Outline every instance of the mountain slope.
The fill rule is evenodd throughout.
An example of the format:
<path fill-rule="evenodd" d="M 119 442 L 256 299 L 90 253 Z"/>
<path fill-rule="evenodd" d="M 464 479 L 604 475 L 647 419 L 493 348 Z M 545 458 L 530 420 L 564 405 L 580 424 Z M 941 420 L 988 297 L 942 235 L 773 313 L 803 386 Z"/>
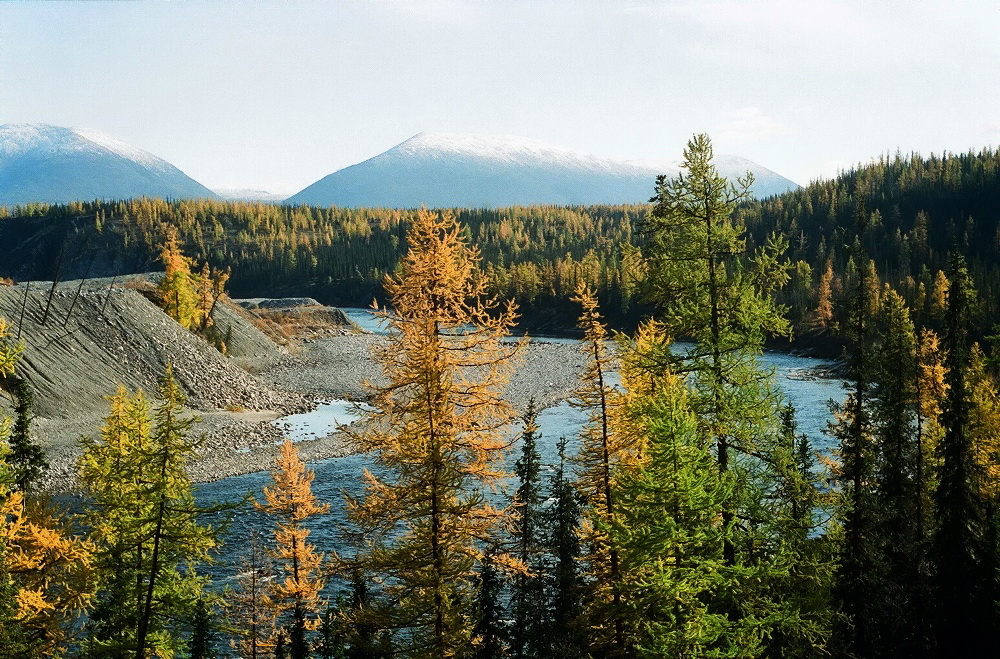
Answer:
<path fill-rule="evenodd" d="M 431 133 L 421 133 L 377 156 L 329 175 L 289 198 L 286 202 L 353 207 L 413 208 L 424 204 L 430 207 L 494 207 L 537 204 L 580 205 L 638 203 L 647 201 L 653 192 L 655 177 L 659 174 L 675 175 L 680 169 L 676 163 L 614 160 L 523 138 Z M 753 191 L 759 198 L 799 188 L 795 183 L 753 162 L 734 156 L 718 156 L 716 161 L 721 173 L 731 178 L 753 171 L 757 179 Z"/>
<path fill-rule="evenodd" d="M 0 206 L 39 202 L 56 203 L 80 200 L 119 199 L 143 196 L 182 198 L 215 198 L 214 193 L 166 161 L 114 138 L 97 132 L 39 124 L 0 124 Z"/>

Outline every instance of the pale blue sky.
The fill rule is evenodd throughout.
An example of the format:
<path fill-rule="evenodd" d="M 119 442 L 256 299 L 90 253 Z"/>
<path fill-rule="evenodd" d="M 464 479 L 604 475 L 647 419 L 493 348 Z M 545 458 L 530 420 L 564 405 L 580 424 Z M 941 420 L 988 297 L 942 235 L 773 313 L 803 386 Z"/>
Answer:
<path fill-rule="evenodd" d="M 520 135 L 612 157 L 676 159 L 691 133 L 709 131 L 719 152 L 743 155 L 802 183 L 888 151 L 961 151 L 1000 144 L 1000 2 L 829 2 L 824 0 L 656 2 L 651 0 L 479 2 L 453 0 L 359 1 L 346 2 L 0 2 L 0 122 L 37 122 L 98 129 L 159 155 L 210 187 L 253 188 L 292 193 L 336 169 L 370 157 L 423 130 Z"/>

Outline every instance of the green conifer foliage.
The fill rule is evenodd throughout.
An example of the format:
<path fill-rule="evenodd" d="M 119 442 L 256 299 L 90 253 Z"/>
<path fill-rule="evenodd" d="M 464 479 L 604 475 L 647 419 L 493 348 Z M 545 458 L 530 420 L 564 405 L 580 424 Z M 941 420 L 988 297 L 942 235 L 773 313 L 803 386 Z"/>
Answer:
<path fill-rule="evenodd" d="M 14 388 L 14 392 L 16 403 L 14 411 L 14 420 L 8 442 L 10 449 L 7 460 L 14 472 L 14 485 L 22 492 L 29 492 L 37 480 L 48 466 L 44 450 L 32 441 L 31 434 L 33 395 L 28 382 L 22 378 L 16 378 Z"/>
<path fill-rule="evenodd" d="M 686 389 L 677 379 L 663 379 L 654 395 L 632 402 L 632 415 L 646 427 L 649 441 L 648 460 L 643 469 L 623 476 L 618 482 L 619 510 L 613 523 L 611 536 L 621 548 L 625 587 L 625 600 L 631 612 L 632 644 L 638 657 L 690 657 L 731 656 L 735 651 L 751 657 L 760 652 L 761 639 L 752 632 L 758 620 L 730 618 L 725 607 L 718 606 L 723 591 L 732 584 L 732 569 L 723 558 L 725 528 L 717 515 L 732 502 L 734 482 L 731 474 L 717 470 L 715 458 L 702 440 Z"/>
<path fill-rule="evenodd" d="M 515 496 L 514 529 L 512 534 L 515 545 L 514 554 L 528 571 L 515 574 L 511 589 L 512 623 L 510 633 L 511 654 L 515 657 L 537 656 L 544 646 L 548 629 L 545 613 L 544 589 L 540 575 L 542 554 L 542 497 L 540 474 L 541 460 L 537 447 L 539 436 L 535 403 L 533 397 L 522 419 L 524 427 L 521 437 L 521 454 L 515 465 L 515 474 L 519 484 Z"/>
<path fill-rule="evenodd" d="M 132 396 L 122 388 L 110 399 L 111 409 L 99 439 L 85 439 L 80 476 L 90 496 L 85 517 L 98 548 L 97 560 L 103 579 L 99 587 L 95 612 L 88 624 L 86 657 L 145 656 L 154 653 L 175 653 L 183 650 L 185 631 L 183 622 L 192 619 L 207 581 L 192 570 L 200 562 L 208 560 L 218 544 L 216 529 L 199 521 L 203 515 L 225 509 L 226 505 L 208 509 L 194 503 L 192 484 L 184 468 L 198 446 L 187 434 L 195 419 L 183 416 L 184 397 L 169 367 L 159 389 L 161 400 L 153 412 L 141 391 Z"/>
<path fill-rule="evenodd" d="M 774 493 L 795 491 L 802 476 L 794 467 L 793 447 L 784 439 L 780 419 L 781 400 L 770 371 L 758 365 L 765 337 L 789 333 L 783 307 L 775 302 L 775 294 L 789 279 L 783 256 L 788 241 L 775 234 L 752 253 L 747 249 L 744 224 L 736 207 L 749 198 L 750 175 L 733 184 L 720 177 L 712 163 L 713 153 L 709 137 L 699 134 L 690 141 L 684 153 L 684 172 L 673 179 L 658 178 L 654 206 L 643 227 L 643 252 L 646 262 L 646 296 L 657 308 L 656 317 L 666 335 L 693 340 L 693 347 L 672 352 L 661 350 L 651 359 L 663 370 L 685 376 L 701 444 L 714 454 L 719 479 L 732 479 L 733 496 L 720 498 L 719 522 L 726 580 L 712 611 L 728 616 L 730 637 L 717 643 L 751 648 L 778 634 L 812 649 L 823 644 L 825 620 L 813 602 L 790 595 L 803 592 L 804 581 L 818 580 L 820 593 L 829 579 L 829 566 L 820 559 L 809 559 L 810 569 L 798 573 L 789 567 L 804 556 L 792 499 Z M 753 638 L 744 637 L 741 630 L 752 630 Z"/>
<path fill-rule="evenodd" d="M 560 462 L 551 478 L 549 490 L 551 502 L 543 514 L 549 558 L 545 567 L 546 581 L 546 599 L 548 603 L 548 619 L 550 623 L 546 655 L 561 659 L 572 659 L 586 655 L 586 636 L 585 623 L 582 618 L 584 587 L 579 565 L 581 556 L 580 533 L 583 500 L 566 471 L 566 437 L 561 437 L 557 444 Z"/>
<path fill-rule="evenodd" d="M 475 659 L 500 659 L 506 656 L 507 645 L 505 641 L 508 634 L 504 620 L 504 611 L 501 602 L 503 587 L 503 582 L 495 560 L 496 548 L 490 548 L 485 553 L 478 572 L 478 581 L 476 595 L 476 623 L 472 634 L 477 641 L 477 646 L 474 652 Z M 512 636 L 515 630 L 510 630 Z"/>
<path fill-rule="evenodd" d="M 985 477 L 974 456 L 974 435 L 971 423 L 973 401 L 970 374 L 972 363 L 971 318 L 975 296 L 964 257 L 955 252 L 951 259 L 948 276 L 951 283 L 948 293 L 945 342 L 948 389 L 941 417 L 944 434 L 938 446 L 941 463 L 938 486 L 935 497 L 938 525 L 933 539 L 936 568 L 936 599 L 935 632 L 937 649 L 940 656 L 981 656 L 991 650 L 988 640 L 992 634 L 992 615 L 995 604 L 990 599 L 994 575 L 988 573 L 987 512 L 981 492 Z"/>
<path fill-rule="evenodd" d="M 922 632 L 926 593 L 926 547 L 919 535 L 919 505 L 922 494 L 918 480 L 918 462 L 920 458 L 917 433 L 917 344 L 916 333 L 904 299 L 886 286 L 876 320 L 879 342 L 874 358 L 872 419 L 876 443 L 875 468 L 877 476 L 878 523 L 872 530 L 881 576 L 878 617 L 874 622 L 883 652 L 897 656 L 911 656 L 921 651 L 925 644 Z"/>

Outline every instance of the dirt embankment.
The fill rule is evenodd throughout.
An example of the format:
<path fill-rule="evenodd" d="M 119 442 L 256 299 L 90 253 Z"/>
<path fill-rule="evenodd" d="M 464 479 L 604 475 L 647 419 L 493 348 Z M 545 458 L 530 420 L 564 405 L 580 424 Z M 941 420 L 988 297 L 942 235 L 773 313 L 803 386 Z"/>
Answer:
<path fill-rule="evenodd" d="M 19 336 L 25 350 L 17 373 L 28 380 L 36 394 L 35 436 L 47 451 L 51 466 L 45 482 L 53 490 L 73 489 L 81 436 L 96 436 L 107 410 L 107 398 L 122 384 L 132 392 L 140 388 L 154 398 L 158 381 L 169 362 L 188 398 L 189 411 L 202 419 L 195 431 L 205 434 L 198 458 L 190 466 L 191 475 L 200 482 L 271 468 L 282 431 L 271 423 L 276 417 L 313 408 L 318 400 L 334 398 L 365 400 L 369 394 L 363 383 L 381 381 L 381 369 L 370 357 L 370 347 L 385 338 L 360 332 L 337 310 L 311 305 L 276 308 L 280 327 L 299 334 L 290 338 L 274 334 L 275 315 L 263 318 L 232 303 L 218 305 L 213 318 L 228 348 L 226 356 L 194 334 L 181 327 L 136 289 L 149 285 L 149 275 L 135 280 L 97 280 L 62 282 L 56 286 L 43 282 L 0 287 L 0 314 L 8 319 L 15 339 Z M 585 362 L 573 344 L 532 342 L 526 349 L 508 392 L 508 399 L 521 411 L 531 396 L 544 408 L 570 396 Z M 303 458 L 313 460 L 345 454 L 346 448 L 332 428 L 330 435 L 298 444 Z M 12 402 L 9 395 L 0 395 L 0 414 L 10 414 Z"/>
<path fill-rule="evenodd" d="M 298 393 L 278 390 L 266 385 L 244 367 L 269 368 L 289 353 L 260 332 L 241 312 L 227 304 L 218 305 L 214 317 L 221 334 L 226 337 L 228 357 L 176 323 L 138 291 L 145 279 L 133 281 L 111 280 L 69 281 L 53 287 L 51 282 L 32 282 L 0 287 L 0 314 L 9 320 L 11 338 L 25 346 L 17 374 L 27 379 L 35 393 L 36 432 L 52 463 L 51 481 L 63 481 L 72 471 L 80 435 L 96 435 L 107 409 L 106 396 L 113 395 L 120 384 L 132 391 L 140 389 L 155 397 L 158 382 L 169 362 L 186 394 L 192 412 L 225 417 L 227 410 L 252 410 L 273 416 L 307 409 L 312 401 Z M 10 414 L 10 396 L 0 396 L 0 411 Z M 214 421 L 215 426 L 225 426 L 225 421 Z"/>

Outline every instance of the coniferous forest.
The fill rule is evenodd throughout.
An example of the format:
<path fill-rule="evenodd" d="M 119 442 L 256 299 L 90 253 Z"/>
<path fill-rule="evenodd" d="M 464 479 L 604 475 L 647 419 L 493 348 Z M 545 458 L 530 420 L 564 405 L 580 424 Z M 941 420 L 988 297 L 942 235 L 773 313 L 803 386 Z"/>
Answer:
<path fill-rule="evenodd" d="M 917 323 L 941 331 L 950 253 L 962 253 L 980 296 L 974 311 L 977 329 L 987 335 L 1000 320 L 996 299 L 1000 292 L 1000 149 L 926 157 L 894 155 L 764 201 L 746 198 L 735 209 L 746 227 L 747 246 L 758 247 L 776 232 L 788 240 L 789 281 L 775 296 L 786 307 L 796 343 L 836 355 L 844 344 L 850 292 L 859 277 L 858 240 L 875 266 L 877 277 L 903 296 Z M 188 255 L 232 272 L 229 290 L 235 296 L 310 295 L 327 304 L 367 306 L 373 298 L 386 301 L 383 280 L 407 250 L 407 232 L 417 211 L 280 206 L 245 202 L 136 200 L 0 208 L 0 255 L 7 275 L 22 279 L 62 279 L 117 275 L 159 269 L 159 246 L 173 226 Z M 615 327 L 632 329 L 653 309 L 639 289 L 641 260 L 636 251 L 643 242 L 649 206 L 583 207 L 532 206 L 497 209 L 452 209 L 468 240 L 479 247 L 483 269 L 499 297 L 515 299 L 522 312 L 520 324 L 532 329 L 562 330 L 573 325 L 579 308 L 569 300 L 581 282 L 592 287 L 601 299 L 603 313 Z M 866 218 L 863 232 L 855 220 L 860 214 Z"/>
<path fill-rule="evenodd" d="M 892 157 L 779 197 L 752 200 L 748 180 L 728 181 L 717 175 L 708 136 L 698 135 L 685 148 L 683 175 L 654 181 L 648 206 L 389 211 L 150 199 L 16 208 L 0 220 L 0 262 L 10 277 L 63 279 L 167 268 L 160 287 L 166 311 L 191 330 L 208 335 L 211 309 L 227 284 L 232 295 L 312 294 L 327 302 L 380 300 L 390 335 L 372 354 L 386 378 L 371 386 L 370 408 L 348 434 L 352 448 L 371 457 L 362 493 L 324 502 L 312 493 L 313 475 L 289 440 L 280 447 L 270 484 L 256 500 L 206 507 L 196 502 L 185 465 L 195 455 L 198 436 L 170 367 L 154 397 L 120 388 L 80 458 L 81 510 L 68 517 L 43 492 L 44 455 L 30 439 L 31 391 L 16 377 L 20 347 L 0 324 L 0 370 L 17 398 L 14 418 L 4 423 L 0 475 L 0 644 L 7 656 L 154 657 L 986 657 L 1000 649 L 1000 405 L 994 325 L 999 319 L 998 151 L 936 158 Z M 572 401 L 588 417 L 575 452 L 560 441 L 560 464 L 552 473 L 541 470 L 535 406 L 519 415 L 503 397 L 527 343 L 508 339 L 520 325 L 557 328 L 571 316 L 587 364 Z M 838 451 L 820 455 L 797 428 L 795 413 L 760 360 L 766 345 L 789 340 L 843 357 L 844 400 L 830 410 Z M 272 532 L 251 539 L 223 587 L 204 571 L 217 553 L 227 509 L 252 506 L 271 522 Z M 346 509 L 347 527 L 337 546 L 319 546 L 309 527 L 334 506 Z M 512 474 L 504 467 L 512 424 L 522 430 Z M 213 264 L 195 276 L 190 260 Z"/>

